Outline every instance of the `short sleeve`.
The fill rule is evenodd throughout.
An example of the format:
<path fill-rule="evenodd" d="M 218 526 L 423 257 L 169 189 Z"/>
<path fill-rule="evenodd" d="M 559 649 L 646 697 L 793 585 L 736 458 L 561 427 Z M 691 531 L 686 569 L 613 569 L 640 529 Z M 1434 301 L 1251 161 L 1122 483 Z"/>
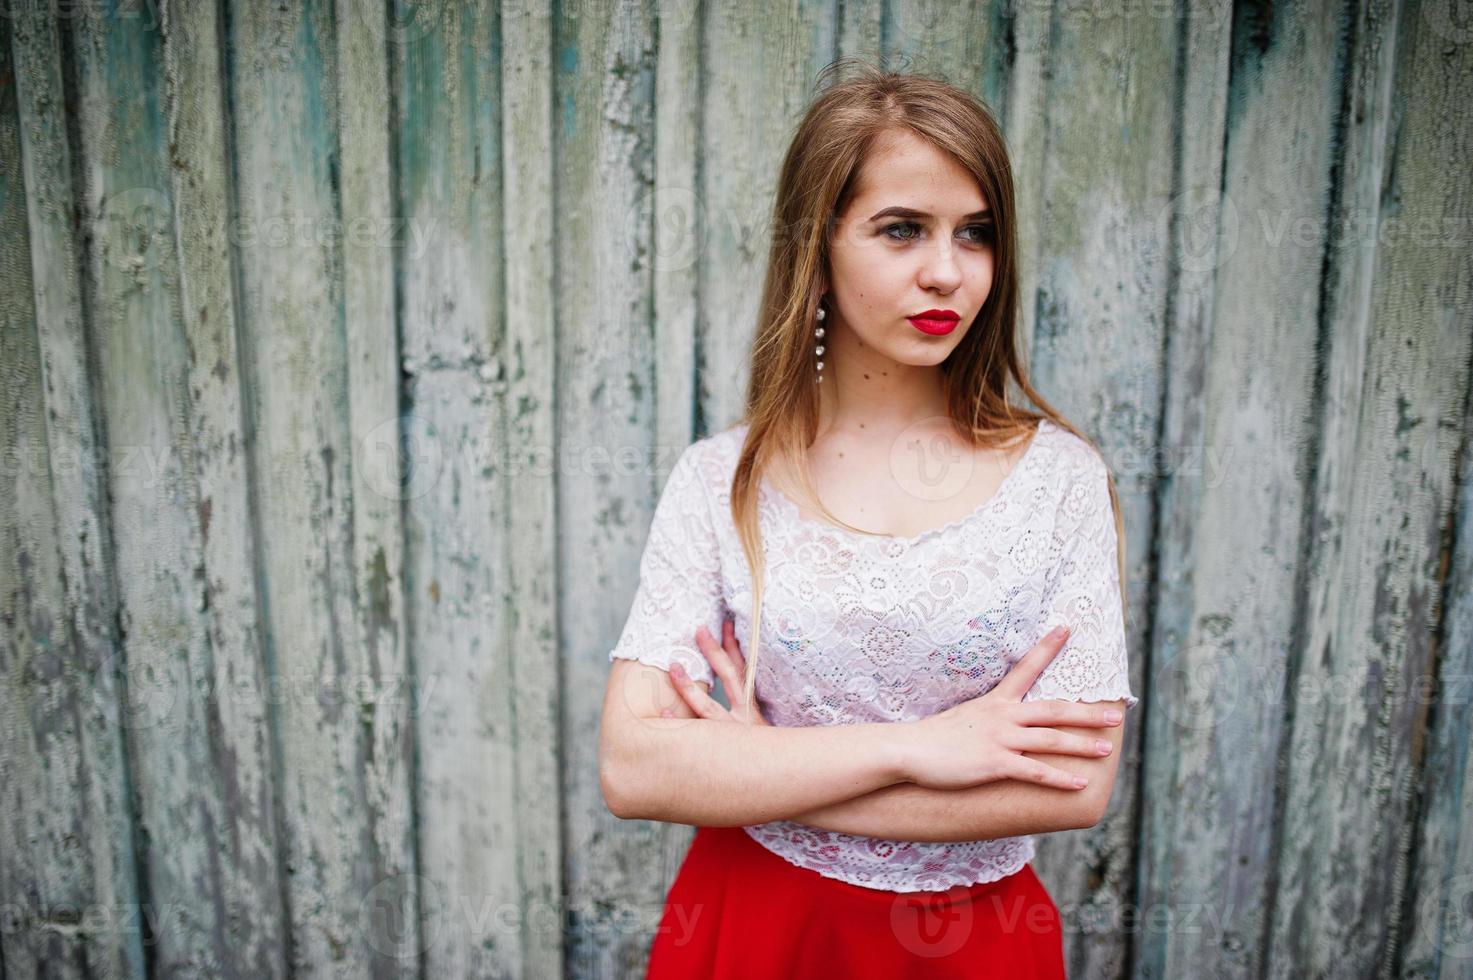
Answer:
<path fill-rule="evenodd" d="M 714 673 L 695 643 L 697 628 L 703 624 L 719 640 L 725 615 L 718 545 L 709 493 L 700 464 L 701 442 L 686 448 L 674 466 L 656 506 L 639 567 L 639 579 L 628 618 L 609 658 L 635 660 L 667 671 L 678 660 L 692 679 L 714 685 Z"/>
<path fill-rule="evenodd" d="M 1130 690 L 1125 626 L 1118 563 L 1118 536 L 1109 492 L 1108 471 L 1103 460 L 1091 448 L 1067 484 L 1055 525 L 1060 557 L 1045 589 L 1038 640 L 1057 625 L 1069 625 L 1071 632 L 1064 647 L 1044 669 L 1022 700 L 1052 699 L 1078 701 L 1125 700 L 1127 711 L 1140 700 Z"/>

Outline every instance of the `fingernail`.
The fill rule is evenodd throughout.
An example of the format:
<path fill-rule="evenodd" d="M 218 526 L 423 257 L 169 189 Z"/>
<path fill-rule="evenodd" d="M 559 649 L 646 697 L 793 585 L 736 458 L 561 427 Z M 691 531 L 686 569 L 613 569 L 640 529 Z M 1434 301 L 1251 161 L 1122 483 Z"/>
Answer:
<path fill-rule="evenodd" d="M 681 678 L 685 677 L 685 672 L 683 666 L 678 663 L 671 663 L 670 670 L 671 675 Z"/>
<path fill-rule="evenodd" d="M 1083 788 L 1088 784 L 1088 778 L 1081 776 L 1076 776 L 1074 779 L 1074 784 L 1076 787 Z"/>
<path fill-rule="evenodd" d="M 1050 633 L 1050 637 L 1054 639 L 1061 639 L 1067 632 L 1067 627 L 1061 625 L 1054 628 Z"/>
<path fill-rule="evenodd" d="M 1107 722 L 1112 724 L 1121 722 L 1123 716 L 1118 710 L 1110 709 L 1105 712 L 1105 718 Z"/>

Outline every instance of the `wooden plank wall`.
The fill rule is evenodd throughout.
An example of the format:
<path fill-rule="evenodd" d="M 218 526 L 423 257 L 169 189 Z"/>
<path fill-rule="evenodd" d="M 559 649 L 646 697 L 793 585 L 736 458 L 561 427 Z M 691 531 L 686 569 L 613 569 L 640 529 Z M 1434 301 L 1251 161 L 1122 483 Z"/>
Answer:
<path fill-rule="evenodd" d="M 946 75 L 996 108 L 1014 155 L 1021 222 L 1025 344 L 1038 387 L 1097 440 L 1115 473 L 1127 526 L 1135 712 L 1111 809 L 1099 827 L 1042 839 L 1036 865 L 1065 915 L 1071 976 L 1473 976 L 1473 766 L 1468 723 L 1473 691 L 1473 27 L 1454 0 L 1158 3 L 628 0 L 77 4 L 16 0 L 0 20 L 0 977 L 637 976 L 691 828 L 615 820 L 600 803 L 595 738 L 609 649 L 625 617 L 653 504 L 679 449 L 739 416 L 777 164 L 821 67 L 852 54 Z"/>

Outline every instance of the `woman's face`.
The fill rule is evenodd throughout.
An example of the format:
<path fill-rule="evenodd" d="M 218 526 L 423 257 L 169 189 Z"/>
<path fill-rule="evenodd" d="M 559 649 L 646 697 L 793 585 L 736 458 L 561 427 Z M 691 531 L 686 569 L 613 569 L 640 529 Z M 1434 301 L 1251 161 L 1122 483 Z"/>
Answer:
<path fill-rule="evenodd" d="M 938 365 L 958 346 L 989 294 L 994 270 L 994 234 L 991 214 L 972 175 L 956 161 L 907 130 L 891 130 L 877 140 L 860 171 L 856 193 L 838 222 L 831 248 L 832 282 L 826 284 L 831 323 L 837 326 L 833 342 L 844 343 L 838 334 L 847 328 L 866 348 L 896 363 L 915 366 Z M 931 311 L 951 314 L 930 322 L 917 316 Z"/>

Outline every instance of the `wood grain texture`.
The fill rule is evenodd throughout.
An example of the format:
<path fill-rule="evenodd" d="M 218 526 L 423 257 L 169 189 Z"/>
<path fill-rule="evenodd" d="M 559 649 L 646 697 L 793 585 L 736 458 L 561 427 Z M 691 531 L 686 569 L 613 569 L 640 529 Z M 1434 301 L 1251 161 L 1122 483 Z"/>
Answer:
<path fill-rule="evenodd" d="M 413 694 L 418 688 L 406 652 L 401 511 L 402 433 L 398 433 L 401 356 L 397 337 L 394 190 L 389 157 L 388 58 L 397 21 L 389 23 L 385 6 L 338 0 L 333 7 L 339 165 L 336 193 L 344 348 L 350 485 L 345 496 L 351 517 L 346 584 L 354 604 L 348 664 L 358 684 L 353 700 L 361 745 L 361 778 L 370 853 L 376 860 L 358 906 L 359 927 L 370 949 L 375 974 L 401 975 L 418 963 L 422 939 L 418 918 L 420 878 L 414 852 Z"/>
<path fill-rule="evenodd" d="M 119 644 L 129 692 L 128 740 L 139 827 L 141 872 L 157 918 L 149 947 L 151 971 L 236 976 L 282 973 L 280 910 L 266 730 L 256 678 L 255 610 L 240 460 L 227 444 L 240 433 L 228 297 L 218 262 L 209 264 L 205 250 L 222 240 L 223 224 L 203 210 L 175 220 L 202 189 L 188 179 L 211 177 L 208 169 L 185 174 L 191 162 L 219 169 L 223 145 L 195 126 L 184 146 L 173 144 L 171 114 L 199 111 L 181 103 L 209 91 L 181 90 L 177 49 L 165 52 L 165 23 L 149 13 L 96 10 L 67 20 L 76 80 L 80 222 L 88 243 L 82 265 L 89 317 L 87 337 L 105 450 Z M 222 315 L 214 326 L 184 312 L 186 282 Z M 211 529 L 222 535 L 207 552 Z"/>
<path fill-rule="evenodd" d="M 818 71 L 833 58 L 836 34 L 834 5 L 818 0 L 800 0 L 796 3 L 768 1 L 742 4 L 705 3 L 702 8 L 703 105 L 701 198 L 707 214 L 708 230 L 700 268 L 700 315 L 697 337 L 700 377 L 697 399 L 701 432 L 717 432 L 733 424 L 743 414 L 751 342 L 767 264 L 776 182 L 782 159 L 802 111 L 816 91 L 814 83 Z"/>
<path fill-rule="evenodd" d="M 506 404 L 502 232 L 502 87 L 496 5 L 478 4 L 427 22 L 405 21 L 388 46 L 397 80 L 395 116 L 398 191 L 403 218 L 401 261 L 404 411 L 406 547 L 410 644 L 416 652 L 415 723 L 419 765 L 419 858 L 425 970 L 445 976 L 516 976 L 525 957 L 516 929 L 488 912 L 520 903 L 514 720 L 508 596 L 509 507 L 503 460 Z"/>
<path fill-rule="evenodd" d="M 1013 180 L 1017 219 L 1019 302 L 1017 349 L 1026 360 L 1031 374 L 1037 310 L 1032 298 L 1037 296 L 1040 264 L 1044 259 L 1042 229 L 1045 181 L 1043 167 L 1022 162 L 1043 160 L 1047 151 L 1049 133 L 1047 108 L 1052 37 L 1050 4 L 1024 3 L 1011 7 L 992 55 L 1008 67 L 999 83 L 1000 91 L 990 105 L 999 117 L 1014 165 Z"/>
<path fill-rule="evenodd" d="M 1177 808 L 1184 781 L 1196 775 L 1179 771 L 1172 747 L 1185 742 L 1190 746 L 1209 734 L 1213 719 L 1202 705 L 1218 672 L 1214 663 L 1199 674 L 1192 650 L 1198 512 L 1205 494 L 1219 492 L 1235 457 L 1207 439 L 1211 407 L 1203 397 L 1204 380 L 1212 368 L 1217 268 L 1233 246 L 1222 241 L 1222 183 L 1232 19 L 1209 7 L 1194 9 L 1182 22 L 1175 120 L 1180 148 L 1174 183 L 1174 207 L 1160 212 L 1158 229 L 1167 235 L 1171 260 L 1160 442 L 1152 545 L 1155 555 L 1148 605 L 1149 640 L 1136 647 L 1137 659 L 1152 668 L 1142 675 L 1141 763 L 1139 772 L 1136 885 L 1129 902 L 1099 921 L 1106 931 L 1135 922 L 1134 934 L 1126 936 L 1133 960 L 1130 975 L 1165 976 L 1163 961 L 1176 938 L 1173 921 L 1197 932 L 1209 930 L 1204 946 L 1221 937 L 1214 906 L 1189 898 L 1177 904 L 1162 881 L 1179 858 L 1180 821 L 1212 820 L 1210 810 Z M 1205 971 L 1212 975 L 1241 975 L 1212 951 Z M 1193 678 L 1204 678 L 1199 691 Z"/>
<path fill-rule="evenodd" d="M 0 25 L 0 305 L 0 447 L 5 465 L 0 468 L 0 794 L 0 900 L 8 917 L 0 951 L 8 977 L 143 976 L 148 931 L 137 927 L 149 899 L 140 879 L 126 753 L 128 695 L 114 626 L 117 602 L 108 539 L 107 469 L 88 357 L 73 179 L 59 25 L 38 4 L 16 5 Z"/>
<path fill-rule="evenodd" d="M 1305 514 L 1314 494 L 1307 475 L 1314 446 L 1321 311 L 1315 284 L 1324 265 L 1323 250 L 1282 235 L 1283 224 L 1308 215 L 1322 221 L 1330 205 L 1339 46 L 1336 11 L 1323 4 L 1273 8 L 1271 24 L 1260 21 L 1261 8 L 1240 8 L 1235 21 L 1216 247 L 1191 263 L 1215 274 L 1213 323 L 1201 393 L 1207 415 L 1201 438 L 1208 468 L 1194 511 L 1191 542 L 1180 546 L 1190 557 L 1190 587 L 1176 599 L 1191 614 L 1184 633 L 1173 635 L 1170 659 L 1154 660 L 1149 698 L 1162 709 L 1147 716 L 1148 769 L 1142 837 L 1154 851 L 1139 898 L 1142 915 L 1157 915 L 1157 927 L 1141 931 L 1139 961 L 1148 976 L 1171 976 L 1207 963 L 1217 976 L 1255 975 L 1259 972 L 1274 848 L 1277 764 L 1290 730 L 1283 693 L 1298 657 Z M 1303 98 L 1286 102 L 1283 91 L 1302 92 Z"/>
<path fill-rule="evenodd" d="M 558 635 L 563 660 L 562 719 L 566 851 L 564 941 L 568 973 L 580 976 L 638 975 L 671 877 L 657 862 L 663 837 L 691 831 L 654 824 L 620 824 L 603 806 L 597 770 L 597 735 L 608 653 L 627 615 L 654 500 L 671 463 L 658 457 L 652 281 L 656 63 L 651 6 L 615 1 L 561 6 L 554 24 L 556 276 L 556 441 L 558 576 L 561 595 L 583 597 L 559 606 Z"/>
<path fill-rule="evenodd" d="M 1473 788 L 1473 754 L 1470 750 L 1469 704 L 1473 702 L 1473 522 L 1467 518 L 1473 511 L 1473 399 L 1465 398 L 1461 445 L 1458 450 L 1457 497 L 1444 537 L 1449 568 L 1442 600 L 1442 622 L 1437 634 L 1435 697 L 1430 705 L 1418 800 L 1418 819 L 1408 822 L 1415 836 L 1406 879 L 1396 957 L 1390 975 L 1410 978 L 1473 977 L 1473 930 L 1466 912 L 1473 895 L 1473 810 L 1468 797 Z"/>
<path fill-rule="evenodd" d="M 345 218 L 381 209 L 380 152 L 350 132 L 360 114 L 346 105 L 373 92 L 343 90 L 338 31 L 350 37 L 366 25 L 335 21 L 331 4 L 231 7 L 228 28 L 238 55 L 231 63 L 238 211 L 240 310 L 244 372 L 253 396 L 247 412 L 268 662 L 281 691 L 274 704 L 281 755 L 282 827 L 291 922 L 289 968 L 359 977 L 397 974 L 416 957 L 415 941 L 389 918 L 412 901 L 415 868 L 408 833 L 407 730 L 397 707 L 379 713 L 378 693 L 403 679 L 398 612 L 394 510 L 362 489 L 386 473 L 385 464 L 359 440 L 396 413 L 381 358 L 395 358 L 383 295 L 369 282 L 343 272 L 350 236 L 335 233 Z"/>
<path fill-rule="evenodd" d="M 1176 110 L 1171 82 L 1178 64 L 1178 15 L 1164 7 L 1063 7 L 1055 10 L 1047 51 L 1047 88 L 1041 99 L 1048 132 L 1038 183 L 1037 248 L 1046 259 L 1038 264 L 1031 356 L 1035 385 L 1095 442 L 1112 471 L 1125 524 L 1129 649 L 1142 650 L 1147 636 L 1150 538 L 1157 474 L 1151 452 L 1158 441 L 1164 383 L 1162 362 L 1170 272 L 1166 221 L 1173 185 L 1172 132 Z M 1071 976 L 1113 976 L 1126 970 L 1129 933 L 1098 924 L 1119 921 L 1119 911 L 1131 902 L 1141 725 L 1127 727 L 1111 803 L 1102 821 L 1087 832 L 1040 837 L 1035 865 L 1058 905 L 1071 911 L 1066 955 Z M 1132 690 L 1142 687 L 1142 657 L 1132 657 Z"/>
<path fill-rule="evenodd" d="M 558 369 L 562 347 L 561 311 L 565 297 L 579 291 L 579 279 L 562 282 L 550 272 L 566 259 L 558 250 L 561 202 L 556 195 L 558 131 L 556 108 L 558 77 L 553 62 L 559 26 L 536 5 L 503 5 L 502 150 L 506 171 L 501 250 L 506 264 L 505 371 L 506 502 L 509 520 L 505 540 L 509 574 L 502 602 L 508 628 L 504 655 L 514 677 L 512 756 L 515 764 L 516 840 L 520 893 L 512 921 L 520 931 L 523 958 L 516 976 L 556 976 L 564 973 L 571 927 L 567 890 L 568 808 L 573 786 L 597 793 L 597 769 L 577 768 L 568 777 L 567 747 L 587 744 L 581 715 L 569 729 L 565 703 L 568 650 L 562 643 L 563 577 L 558 503 L 562 457 L 553 455 L 560 445 L 561 384 Z"/>
<path fill-rule="evenodd" d="M 222 856 L 213 860 L 227 896 L 228 940 L 215 954 L 223 961 L 217 975 L 272 977 L 286 975 L 285 940 L 287 928 L 277 824 L 278 760 L 272 749 L 267 675 L 261 652 L 260 615 L 255 568 L 256 549 L 245 447 L 242 378 L 237 342 L 236 296 L 231 263 L 228 118 L 216 10 L 161 5 L 158 25 L 163 41 L 163 105 L 166 112 L 169 186 L 175 205 L 175 235 L 179 282 L 178 310 L 185 343 L 190 404 L 188 443 L 192 448 L 198 528 L 197 577 L 201 579 L 212 683 L 217 693 L 207 701 L 207 737 L 224 809 L 216 834 Z"/>
<path fill-rule="evenodd" d="M 1426 479 L 1435 491 L 1438 511 L 1422 517 L 1426 540 L 1413 557 L 1423 563 L 1406 586 L 1438 591 L 1416 615 L 1430 620 L 1428 632 L 1407 645 L 1419 658 L 1414 667 L 1436 673 L 1424 725 L 1410 731 L 1411 751 L 1424 753 L 1420 773 L 1410 773 L 1416 784 L 1416 808 L 1407 814 L 1403 832 L 1411 836 L 1411 853 L 1397 869 L 1395 956 L 1377 950 L 1383 976 L 1473 978 L 1473 919 L 1468 914 L 1473 895 L 1473 728 L 1468 724 L 1473 696 L 1473 394 L 1473 384 L 1465 374 L 1460 433 L 1450 426 L 1457 416 L 1425 417 L 1401 437 L 1408 454 L 1400 484 L 1412 500 L 1401 502 L 1404 514 L 1426 499 L 1419 482 Z M 1407 122 L 1388 150 L 1389 171 L 1384 198 L 1403 220 L 1401 235 L 1423 225 L 1439 248 L 1417 247 L 1402 252 L 1396 269 L 1386 271 L 1380 308 L 1392 303 L 1401 317 L 1425 324 L 1438 337 L 1455 337 L 1452 349 L 1430 353 L 1450 357 L 1469 337 L 1473 296 L 1473 189 L 1468 186 L 1466 162 L 1470 155 L 1469 68 L 1473 33 L 1449 5 L 1429 3 L 1400 14 L 1393 91 L 1403 93 Z M 1418 366 L 1432 375 L 1459 368 L 1449 361 L 1432 366 L 1424 359 Z M 1441 519 L 1442 554 L 1434 556 L 1432 521 Z M 1414 698 L 1424 689 L 1420 682 L 1405 693 Z M 1444 390 L 1438 406 L 1446 413 L 1448 400 Z"/>
<path fill-rule="evenodd" d="M 1426 15 L 1390 3 L 1357 8 L 1347 70 L 1347 106 L 1323 290 L 1325 322 L 1335 324 L 1325 356 L 1325 384 L 1307 559 L 1307 586 L 1295 687 L 1324 696 L 1297 698 L 1285 767 L 1286 778 L 1266 961 L 1273 976 L 1393 975 L 1412 846 L 1417 836 L 1412 799 L 1423 752 L 1446 562 L 1444 538 L 1457 496 L 1453 455 L 1461 442 L 1473 341 L 1467 311 L 1473 288 L 1467 222 L 1473 202 L 1464 165 L 1473 151 L 1473 48 L 1448 44 Z"/>

